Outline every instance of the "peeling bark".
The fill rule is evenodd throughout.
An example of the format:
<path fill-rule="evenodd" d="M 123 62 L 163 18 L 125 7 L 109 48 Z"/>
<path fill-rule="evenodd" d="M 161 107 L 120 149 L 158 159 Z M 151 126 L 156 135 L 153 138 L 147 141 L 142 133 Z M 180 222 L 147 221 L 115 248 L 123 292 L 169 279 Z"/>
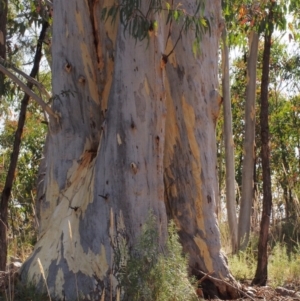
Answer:
<path fill-rule="evenodd" d="M 164 246 L 167 233 L 167 217 L 175 219 L 184 249 L 190 256 L 191 272 L 200 276 L 199 270 L 212 273 L 216 278 L 232 279 L 220 249 L 220 237 L 215 213 L 218 195 L 217 186 L 215 124 L 219 113 L 217 67 L 220 8 L 219 1 L 208 2 L 206 6 L 206 15 L 211 16 L 212 36 L 204 35 L 201 47 L 201 55 L 195 58 L 192 51 L 193 35 L 182 37 L 164 69 L 161 64 L 161 53 L 169 53 L 178 38 L 179 30 L 174 28 L 170 37 L 163 26 L 147 41 L 139 42 L 126 35 L 125 39 L 122 26 L 100 23 L 102 6 L 110 5 L 110 1 L 99 2 L 95 1 L 80 2 L 73 0 L 72 4 L 61 1 L 54 3 L 53 41 L 53 91 L 57 96 L 52 107 L 62 115 L 60 125 L 52 125 L 48 135 L 45 152 L 45 159 L 41 166 L 38 205 L 38 215 L 40 219 L 40 238 L 32 255 L 23 266 L 22 277 L 28 281 L 34 281 L 41 290 L 44 285 L 41 269 L 37 263 L 40 259 L 51 295 L 58 300 L 80 298 L 84 300 L 118 300 L 123 298 L 117 281 L 119 270 L 113 254 L 125 240 L 129 249 L 133 246 L 151 209 L 157 217 L 160 242 Z M 227 297 L 236 293 L 221 282 L 212 285 L 212 293 Z M 194 1 L 185 1 L 185 5 L 192 11 L 195 7 Z M 166 24 L 160 16 L 155 16 L 159 24 Z M 61 91 L 70 91 L 61 95 Z"/>

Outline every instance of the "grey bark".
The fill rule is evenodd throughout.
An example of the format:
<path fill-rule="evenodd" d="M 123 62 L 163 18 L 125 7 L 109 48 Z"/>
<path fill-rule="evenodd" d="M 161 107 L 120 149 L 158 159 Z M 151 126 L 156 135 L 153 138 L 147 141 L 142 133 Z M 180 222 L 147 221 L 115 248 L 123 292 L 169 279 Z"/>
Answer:
<path fill-rule="evenodd" d="M 112 26 L 109 21 L 104 24 L 100 21 L 102 5 L 97 1 L 79 2 L 54 1 L 53 40 L 52 44 L 53 66 L 53 92 L 56 96 L 53 103 L 53 110 L 61 113 L 60 124 L 51 123 L 45 151 L 45 159 L 41 166 L 38 205 L 38 215 L 40 219 L 40 238 L 33 253 L 22 268 L 22 278 L 36 283 L 38 288 L 43 290 L 45 280 L 53 298 L 73 300 L 82 296 L 83 300 L 122 300 L 117 279 L 120 267 L 114 261 L 114 251 L 120 247 L 120 242 L 125 240 L 131 249 L 151 209 L 157 217 L 161 246 L 166 240 L 167 217 L 175 219 L 184 249 L 190 256 L 191 272 L 200 275 L 204 272 L 211 272 L 217 277 L 232 279 L 221 251 L 219 231 L 215 212 L 218 194 L 217 190 L 215 125 L 219 110 L 219 106 L 215 92 L 218 84 L 217 71 L 220 7 L 219 0 L 207 3 L 206 14 L 213 17 L 211 37 L 204 35 L 201 55 L 195 58 L 192 51 L 192 35 L 184 36 L 164 66 L 161 54 L 168 54 L 178 38 L 179 29 L 174 29 L 170 37 L 163 26 L 147 41 L 137 42 L 128 35 L 124 38 L 122 25 Z M 215 294 L 227 296 L 235 293 L 221 281 L 213 285 Z M 184 1 L 184 5 L 192 11 L 196 7 L 194 1 Z M 159 24 L 165 24 L 165 20 L 156 15 Z M 103 5 L 110 5 L 108 0 Z"/>
<path fill-rule="evenodd" d="M 251 212 L 253 197 L 253 179 L 254 161 L 255 155 L 254 151 L 255 141 L 255 114 L 256 86 L 256 74 L 258 54 L 258 43 L 259 37 L 257 33 L 253 31 L 250 35 L 250 51 L 247 63 L 247 78 L 246 97 L 245 120 L 245 137 L 243 149 L 244 154 L 242 172 L 242 190 L 238 230 L 238 237 L 239 249 L 245 249 L 248 245 L 250 230 L 250 224 Z"/>
<path fill-rule="evenodd" d="M 229 62 L 229 50 L 227 38 L 227 31 L 224 27 L 222 34 L 222 81 L 223 101 L 224 123 L 224 135 L 225 155 L 226 177 L 226 195 L 227 215 L 231 239 L 232 254 L 236 253 L 238 246 L 238 235 L 236 206 L 235 185 L 235 171 L 234 150 L 234 146 L 232 124 L 231 99 L 230 90 Z"/>

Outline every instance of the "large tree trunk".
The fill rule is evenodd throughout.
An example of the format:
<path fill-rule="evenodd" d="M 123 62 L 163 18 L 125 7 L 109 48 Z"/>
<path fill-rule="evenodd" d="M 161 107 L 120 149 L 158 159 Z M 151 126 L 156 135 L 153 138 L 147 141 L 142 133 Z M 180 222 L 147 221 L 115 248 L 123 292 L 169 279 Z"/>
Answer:
<path fill-rule="evenodd" d="M 269 91 L 269 72 L 270 68 L 271 40 L 273 29 L 273 13 L 272 9 L 275 4 L 272 4 L 269 14 L 269 27 L 265 30 L 263 60 L 261 88 L 261 109 L 260 116 L 261 138 L 261 155 L 262 165 L 263 187 L 263 207 L 258 248 L 258 257 L 256 273 L 252 283 L 256 285 L 266 285 L 268 277 L 268 240 L 270 220 L 272 205 L 271 175 L 270 168 L 270 159 L 269 136 L 269 121 L 268 123 L 269 109 L 268 97 Z"/>
<path fill-rule="evenodd" d="M 218 278 L 231 278 L 220 248 L 220 237 L 215 213 L 218 194 L 217 187 L 215 125 L 219 110 L 216 90 L 218 85 L 217 72 L 218 42 L 220 34 L 220 4 L 218 0 L 207 2 L 206 15 L 211 17 L 212 35 L 203 37 L 200 56 L 195 58 L 192 51 L 193 35 L 182 36 L 164 68 L 161 54 L 168 54 L 181 33 L 174 24 L 170 38 L 164 26 L 165 21 L 155 16 L 161 26 L 156 34 L 150 37 L 149 43 L 136 41 L 128 35 L 124 36 L 122 25 L 101 24 L 101 4 L 97 1 L 54 1 L 53 41 L 52 45 L 53 63 L 53 92 L 55 96 L 53 108 L 62 115 L 59 124 L 52 123 L 46 143 L 45 158 L 41 165 L 38 207 L 40 238 L 32 255 L 23 266 L 22 279 L 35 282 L 41 290 L 44 285 L 44 275 L 51 295 L 58 299 L 75 300 L 79 296 L 84 299 L 99 300 L 118 300 L 120 292 L 117 280 L 119 269 L 114 260 L 114 252 L 122 238 L 127 240 L 129 248 L 133 246 L 151 209 L 157 217 L 161 245 L 166 241 L 167 216 L 176 220 L 184 250 L 189 253 L 191 272 L 199 275 L 209 272 Z M 234 293 L 223 282 L 214 282 L 214 293 L 226 296 Z M 182 1 L 183 5 L 192 13 L 195 8 L 195 1 Z M 110 5 L 110 1 L 104 1 L 104 6 Z"/>
<path fill-rule="evenodd" d="M 232 126 L 231 98 L 230 91 L 229 59 L 229 50 L 227 38 L 227 31 L 224 27 L 222 34 L 222 40 L 223 44 L 222 49 L 222 81 L 223 101 L 224 123 L 224 134 L 225 154 L 226 176 L 226 200 L 228 221 L 231 239 L 232 253 L 236 253 L 238 246 L 238 241 L 236 207 L 235 182 L 235 171 L 234 150 L 234 146 Z"/>
<path fill-rule="evenodd" d="M 247 78 L 246 97 L 245 120 L 245 137 L 243 149 L 244 154 L 242 172 L 242 190 L 238 230 L 238 237 L 239 249 L 246 249 L 249 240 L 250 228 L 251 210 L 253 198 L 253 175 L 255 154 L 254 150 L 255 140 L 255 111 L 256 89 L 256 74 L 258 54 L 258 43 L 259 37 L 256 32 L 252 31 L 250 35 L 250 44 L 249 51 L 250 51 L 247 64 Z"/>

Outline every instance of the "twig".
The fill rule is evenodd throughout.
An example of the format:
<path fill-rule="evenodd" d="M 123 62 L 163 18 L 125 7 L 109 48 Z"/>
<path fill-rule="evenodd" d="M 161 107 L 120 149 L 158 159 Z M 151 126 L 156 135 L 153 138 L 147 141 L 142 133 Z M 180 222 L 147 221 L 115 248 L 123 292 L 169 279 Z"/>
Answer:
<path fill-rule="evenodd" d="M 201 283 L 203 281 L 207 278 L 211 280 L 213 282 L 223 283 L 232 288 L 236 290 L 243 295 L 248 298 L 254 301 L 256 300 L 253 298 L 245 292 L 237 287 L 233 285 L 227 281 L 210 276 L 209 274 L 213 273 L 211 272 L 206 274 L 203 272 L 199 270 L 195 269 L 198 273 L 199 272 L 205 276 L 200 279 Z M 203 279 L 204 277 L 205 279 Z"/>
<path fill-rule="evenodd" d="M 199 279 L 197 283 L 200 284 L 205 280 L 209 277 L 207 276 L 210 276 L 213 272 L 214 271 L 210 272 L 206 274 L 200 279 Z"/>

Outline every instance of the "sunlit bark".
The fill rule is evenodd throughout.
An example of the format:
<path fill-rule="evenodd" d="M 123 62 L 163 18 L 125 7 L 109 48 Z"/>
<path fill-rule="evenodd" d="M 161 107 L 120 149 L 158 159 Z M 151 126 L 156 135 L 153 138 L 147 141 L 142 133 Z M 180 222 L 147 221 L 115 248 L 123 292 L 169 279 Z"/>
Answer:
<path fill-rule="evenodd" d="M 239 249 L 245 249 L 248 245 L 250 230 L 250 224 L 251 212 L 253 197 L 253 177 L 255 153 L 254 151 L 255 141 L 255 114 L 256 86 L 256 74 L 258 54 L 258 42 L 259 38 L 256 32 L 252 31 L 250 35 L 250 51 L 247 66 L 247 78 L 246 97 L 245 120 L 245 137 L 243 151 L 244 159 L 243 157 L 242 178 L 242 190 L 238 230 L 238 237 Z"/>
<path fill-rule="evenodd" d="M 236 253 L 238 246 L 238 232 L 236 210 L 235 181 L 235 173 L 234 150 L 234 146 L 232 126 L 231 98 L 230 91 L 229 61 L 229 50 L 227 38 L 227 31 L 224 27 L 222 34 L 222 81 L 223 101 L 224 123 L 224 136 L 225 154 L 226 176 L 226 196 L 227 214 L 231 240 L 232 253 Z"/>
<path fill-rule="evenodd" d="M 74 300 L 81 298 L 92 300 L 122 300 L 117 280 L 120 267 L 114 261 L 114 253 L 122 239 L 126 240 L 129 248 L 133 246 L 150 209 L 157 217 L 161 245 L 165 242 L 168 216 L 176 221 L 184 250 L 189 253 L 191 272 L 200 277 L 208 271 L 217 278 L 232 279 L 220 249 L 220 237 L 215 213 L 218 195 L 217 183 L 215 127 L 219 112 L 217 72 L 218 42 L 222 28 L 219 1 L 206 2 L 206 14 L 211 20 L 212 34 L 204 36 L 201 45 L 201 54 L 195 57 L 192 50 L 193 34 L 183 35 L 165 66 L 161 54 L 168 54 L 178 39 L 181 30 L 174 25 L 170 37 L 163 18 L 155 16 L 159 25 L 158 32 L 151 35 L 149 41 L 136 41 L 123 33 L 122 25 L 100 22 L 102 6 L 110 5 L 110 1 L 97 1 L 81 2 L 75 1 L 54 1 L 53 40 L 52 44 L 53 66 L 53 109 L 61 114 L 60 124 L 51 123 L 45 150 L 45 160 L 41 163 L 37 205 L 40 224 L 40 237 L 33 253 L 24 265 L 22 271 L 22 278 L 36 283 L 39 289 L 43 289 L 45 280 L 52 296 L 58 299 Z M 220 281 L 210 286 L 209 293 L 229 297 L 236 294 L 231 287 Z M 195 1 L 183 1 L 183 5 L 192 12 L 195 8 Z"/>

